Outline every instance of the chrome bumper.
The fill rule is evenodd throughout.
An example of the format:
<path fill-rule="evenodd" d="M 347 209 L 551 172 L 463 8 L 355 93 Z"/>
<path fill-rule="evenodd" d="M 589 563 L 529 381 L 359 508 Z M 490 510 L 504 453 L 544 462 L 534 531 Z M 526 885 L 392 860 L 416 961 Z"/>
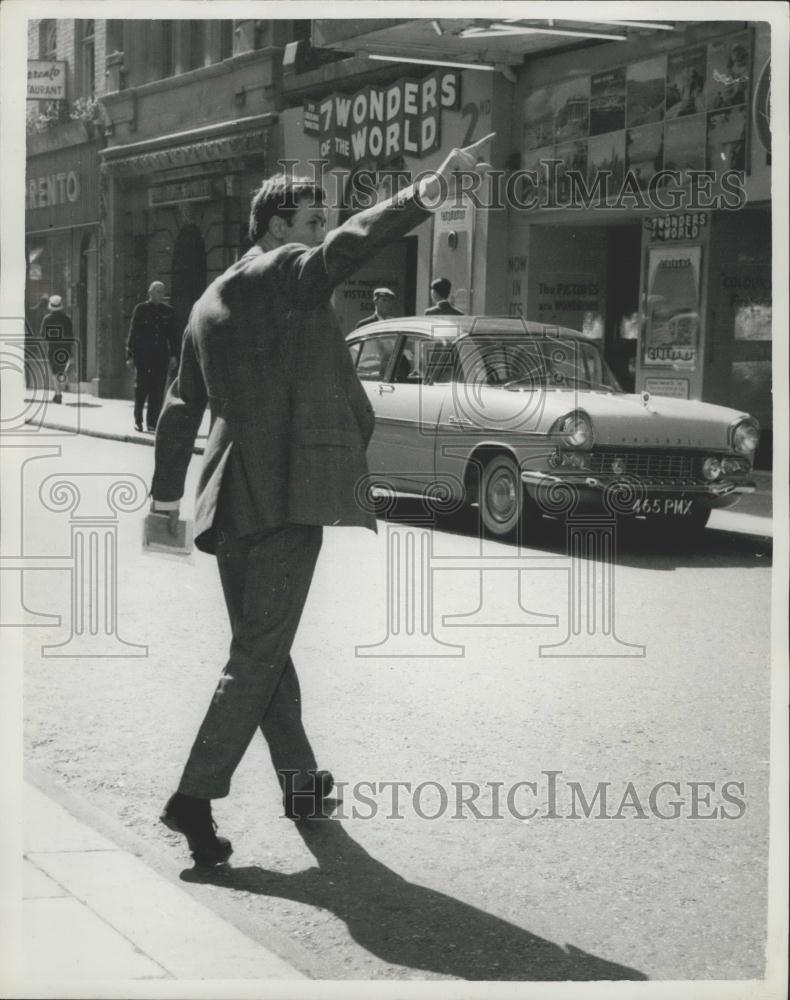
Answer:
<path fill-rule="evenodd" d="M 756 492 L 756 484 L 749 482 L 735 484 L 731 482 L 717 483 L 706 483 L 698 481 L 691 483 L 687 480 L 683 482 L 651 477 L 647 477 L 638 481 L 647 491 L 689 493 L 717 500 Z M 579 489 L 588 489 L 594 491 L 602 491 L 609 486 L 616 485 L 619 480 L 615 477 L 603 477 L 581 473 L 574 475 L 560 476 L 533 470 L 523 470 L 520 477 L 525 484 L 535 487 L 542 485 L 567 484 Z M 633 481 L 626 481 L 622 484 L 629 488 L 633 486 Z"/>

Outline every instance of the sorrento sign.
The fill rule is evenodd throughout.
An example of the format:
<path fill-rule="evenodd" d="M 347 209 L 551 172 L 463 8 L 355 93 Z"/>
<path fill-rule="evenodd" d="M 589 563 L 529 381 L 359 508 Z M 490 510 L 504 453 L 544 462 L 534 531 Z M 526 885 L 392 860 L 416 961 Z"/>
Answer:
<path fill-rule="evenodd" d="M 27 72 L 27 100 L 62 100 L 66 98 L 66 63 L 62 61 L 29 60 Z"/>
<path fill-rule="evenodd" d="M 423 157 L 441 145 L 441 111 L 457 108 L 460 100 L 460 73 L 452 70 L 436 70 L 427 77 L 417 80 L 402 79 L 386 87 L 368 86 L 354 93 L 335 93 L 320 101 L 305 102 L 303 126 L 305 134 L 316 135 L 319 140 L 319 157 L 332 163 L 352 166 L 365 161 L 376 164 L 391 162 L 401 156 Z"/>

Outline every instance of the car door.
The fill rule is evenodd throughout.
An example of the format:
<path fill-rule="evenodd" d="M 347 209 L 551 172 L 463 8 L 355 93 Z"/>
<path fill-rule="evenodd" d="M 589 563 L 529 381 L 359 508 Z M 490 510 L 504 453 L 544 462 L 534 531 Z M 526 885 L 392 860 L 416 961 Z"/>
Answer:
<path fill-rule="evenodd" d="M 399 339 L 389 376 L 389 389 L 381 395 L 378 404 L 378 412 L 386 427 L 386 444 L 381 458 L 384 470 L 395 483 L 410 491 L 422 492 L 435 481 L 435 456 L 436 428 L 447 386 L 434 384 L 427 376 L 430 360 L 430 350 L 434 342 L 430 335 L 412 331 L 404 331 Z"/>
<path fill-rule="evenodd" d="M 390 446 L 390 438 L 393 432 L 391 423 L 383 401 L 395 390 L 388 377 L 400 336 L 398 332 L 385 332 L 372 334 L 348 346 L 355 364 L 356 371 L 375 413 L 376 421 L 372 437 L 368 447 L 368 464 L 371 471 L 382 475 L 386 470 L 386 459 Z"/>

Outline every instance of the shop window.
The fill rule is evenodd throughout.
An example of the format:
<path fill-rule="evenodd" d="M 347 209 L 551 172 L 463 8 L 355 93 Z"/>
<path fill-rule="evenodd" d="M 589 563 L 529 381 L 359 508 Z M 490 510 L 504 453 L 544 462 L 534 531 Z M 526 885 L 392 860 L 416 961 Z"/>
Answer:
<path fill-rule="evenodd" d="M 41 60 L 57 60 L 57 22 L 54 20 L 41 20 L 39 27 L 39 51 Z"/>
<path fill-rule="evenodd" d="M 95 94 L 95 21 L 92 19 L 82 22 L 80 49 L 80 72 L 81 96 L 87 99 L 93 98 Z"/>

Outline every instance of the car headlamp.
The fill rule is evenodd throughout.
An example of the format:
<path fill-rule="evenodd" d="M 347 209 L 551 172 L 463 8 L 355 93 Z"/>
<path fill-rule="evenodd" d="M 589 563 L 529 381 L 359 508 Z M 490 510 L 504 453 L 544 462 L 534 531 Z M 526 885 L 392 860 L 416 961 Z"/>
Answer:
<path fill-rule="evenodd" d="M 754 419 L 749 418 L 740 421 L 733 427 L 732 432 L 731 441 L 733 450 L 745 455 L 749 456 L 753 455 L 759 442 L 759 426 Z"/>
<path fill-rule="evenodd" d="M 593 430 L 590 421 L 584 414 L 574 413 L 566 416 L 559 421 L 558 433 L 562 436 L 565 447 L 577 449 L 588 449 L 592 447 L 593 439 Z"/>

